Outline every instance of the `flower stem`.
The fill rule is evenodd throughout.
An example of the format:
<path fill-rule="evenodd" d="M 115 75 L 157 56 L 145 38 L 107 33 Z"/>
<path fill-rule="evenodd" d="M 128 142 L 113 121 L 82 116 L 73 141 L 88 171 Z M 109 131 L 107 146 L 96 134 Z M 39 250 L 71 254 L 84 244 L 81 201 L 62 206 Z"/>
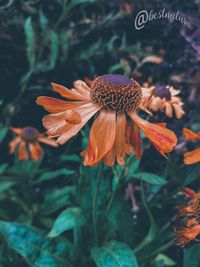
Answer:
<path fill-rule="evenodd" d="M 95 191 L 93 195 L 93 212 L 92 216 L 93 224 L 93 228 L 95 244 L 98 245 L 99 241 L 98 239 L 97 226 L 97 202 L 99 190 L 99 186 L 101 181 L 101 179 L 103 172 L 103 165 L 101 162 L 98 167 L 98 173 L 96 181 Z"/>

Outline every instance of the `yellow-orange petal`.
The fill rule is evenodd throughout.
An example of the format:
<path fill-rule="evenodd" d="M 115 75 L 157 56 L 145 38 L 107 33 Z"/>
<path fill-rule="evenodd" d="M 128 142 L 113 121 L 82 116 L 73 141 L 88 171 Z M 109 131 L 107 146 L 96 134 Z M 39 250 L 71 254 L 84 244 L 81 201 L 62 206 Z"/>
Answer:
<path fill-rule="evenodd" d="M 58 147 L 58 145 L 56 141 L 56 140 L 53 139 L 48 137 L 42 136 L 43 137 L 39 137 L 38 140 L 40 142 L 54 147 Z"/>
<path fill-rule="evenodd" d="M 111 149 L 114 143 L 116 134 L 116 112 L 114 111 L 102 110 L 97 118 L 94 122 L 91 128 L 90 133 L 88 148 L 87 149 L 83 164 L 86 166 L 93 166 L 100 162 L 103 158 Z"/>
<path fill-rule="evenodd" d="M 71 102 L 58 99 L 50 97 L 45 96 L 41 96 L 37 98 L 36 103 L 39 105 L 43 106 L 45 110 L 51 113 L 55 113 L 64 111 L 68 109 L 72 109 L 80 105 L 81 104 L 83 104 L 83 101 Z"/>
<path fill-rule="evenodd" d="M 57 141 L 59 144 L 63 144 L 65 143 L 71 138 L 78 133 L 91 117 L 101 109 L 101 107 L 91 102 L 87 103 L 74 109 L 74 111 L 78 112 L 81 118 L 81 123 L 79 124 L 68 124 L 70 125 L 69 129 L 58 138 Z"/>
<path fill-rule="evenodd" d="M 124 165 L 124 158 L 126 150 L 126 145 L 125 141 L 126 135 L 125 137 L 126 122 L 126 118 L 124 113 L 120 113 L 122 114 L 117 114 L 116 127 L 116 136 L 114 144 L 114 147 L 116 155 L 116 159 L 119 165 Z"/>
<path fill-rule="evenodd" d="M 18 135 L 21 135 L 23 130 L 23 128 L 16 128 L 12 127 L 11 130 L 13 132 Z"/>
<path fill-rule="evenodd" d="M 186 139 L 196 140 L 200 140 L 200 132 L 196 133 L 187 128 L 184 128 L 183 131 L 183 133 Z"/>
<path fill-rule="evenodd" d="M 26 142 L 23 141 L 19 143 L 18 150 L 18 159 L 21 160 L 28 160 L 29 158 L 29 156 L 26 145 Z"/>
<path fill-rule="evenodd" d="M 61 95 L 61 96 L 66 98 L 70 100 L 79 100 L 77 101 L 83 100 L 88 101 L 90 100 L 89 96 L 84 95 L 80 93 L 77 91 L 73 90 L 73 91 L 61 85 L 55 83 L 51 83 L 53 90 Z"/>
<path fill-rule="evenodd" d="M 42 157 L 43 153 L 44 153 L 42 148 L 38 142 L 33 142 L 35 143 L 29 143 L 29 148 L 32 161 L 33 160 L 38 160 Z"/>
<path fill-rule="evenodd" d="M 17 145 L 21 142 L 19 141 L 22 141 L 21 137 L 17 136 L 19 137 L 14 138 L 9 144 L 9 152 L 10 154 L 14 153 L 15 150 Z"/>
<path fill-rule="evenodd" d="M 187 165 L 194 164 L 200 162 L 200 148 L 197 148 L 197 149 L 184 153 L 184 163 Z"/>
<path fill-rule="evenodd" d="M 173 131 L 167 129 L 163 127 L 156 124 L 151 123 L 141 118 L 134 112 L 129 112 L 129 115 L 131 118 L 139 127 L 150 140 L 161 155 L 165 156 L 165 153 L 168 153 L 172 151 L 175 146 L 177 142 L 177 138 Z"/>
<path fill-rule="evenodd" d="M 104 156 L 103 161 L 106 166 L 110 167 L 114 166 L 115 162 L 115 156 L 114 147 L 112 147 L 112 149 Z"/>

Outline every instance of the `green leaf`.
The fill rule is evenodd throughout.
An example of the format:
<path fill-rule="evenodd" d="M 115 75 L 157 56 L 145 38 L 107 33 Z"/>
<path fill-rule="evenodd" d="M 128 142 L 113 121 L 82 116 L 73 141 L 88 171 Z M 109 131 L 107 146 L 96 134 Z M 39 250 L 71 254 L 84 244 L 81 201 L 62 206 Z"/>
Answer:
<path fill-rule="evenodd" d="M 98 267 L 138 267 L 137 261 L 134 254 L 133 250 L 128 247 L 129 246 L 124 243 L 123 243 L 116 241 L 111 241 L 104 246 L 99 248 L 97 247 L 92 249 L 91 252 L 92 257 Z"/>
<path fill-rule="evenodd" d="M 8 127 L 4 127 L 0 129 L 0 144 L 2 142 L 5 137 L 7 133 L 9 128 Z"/>
<path fill-rule="evenodd" d="M 183 266 L 184 267 L 198 267 L 200 262 L 200 244 L 195 244 L 190 247 L 184 249 Z"/>
<path fill-rule="evenodd" d="M 152 173 L 140 172 L 134 174 L 134 178 L 144 181 L 148 183 L 150 183 L 156 185 L 163 185 L 167 183 L 167 180 L 166 182 L 165 178 L 159 176 Z"/>
<path fill-rule="evenodd" d="M 8 166 L 8 164 L 4 164 L 0 165 L 0 175 L 4 173 L 5 169 L 6 170 Z"/>
<path fill-rule="evenodd" d="M 35 228 L 29 227 L 23 225 L 12 223 L 0 221 L 0 232 L 4 237 L 9 247 L 10 247 L 19 253 L 23 257 L 24 257 L 30 266 L 35 267 L 42 267 L 46 266 L 51 267 L 62 267 L 64 266 L 69 267 L 73 266 L 64 258 L 67 253 L 67 242 L 63 243 L 52 243 L 52 241 L 46 238 L 44 233 Z"/>
<path fill-rule="evenodd" d="M 75 187 L 73 186 L 66 186 L 65 188 L 59 189 L 47 190 L 45 193 L 45 197 L 44 202 L 41 207 L 41 212 L 44 214 L 49 214 L 56 211 L 61 208 L 65 207 L 67 202 L 68 204 L 69 202 L 70 197 L 74 195 L 75 193 Z"/>
<path fill-rule="evenodd" d="M 63 211 L 57 218 L 48 236 L 52 238 L 57 236 L 64 232 L 64 231 L 69 230 L 82 225 L 85 223 L 85 218 L 81 209 L 81 208 L 76 207 L 72 207 Z"/>
<path fill-rule="evenodd" d="M 4 182 L 0 182 L 0 193 L 1 193 L 5 191 L 11 187 L 18 182 L 16 181 L 2 181 Z"/>
<path fill-rule="evenodd" d="M 64 169 L 55 170 L 57 171 L 46 172 L 41 175 L 35 182 L 34 180 L 34 183 L 38 183 L 54 179 L 58 177 L 63 175 L 66 176 L 71 175 L 75 172 L 72 170 L 71 170 L 63 168 Z"/>
<path fill-rule="evenodd" d="M 26 38 L 26 46 L 27 44 L 26 50 L 27 56 L 29 63 L 30 69 L 34 69 L 33 68 L 35 64 L 36 58 L 36 40 L 34 30 L 32 24 L 31 17 L 30 17 L 28 18 L 27 18 L 24 25 L 24 29 Z"/>
<path fill-rule="evenodd" d="M 158 254 L 155 260 L 156 265 L 158 263 L 162 263 L 164 267 L 165 266 L 170 266 L 168 267 L 172 266 L 175 266 L 176 264 L 174 261 L 165 255 L 163 254 Z"/>

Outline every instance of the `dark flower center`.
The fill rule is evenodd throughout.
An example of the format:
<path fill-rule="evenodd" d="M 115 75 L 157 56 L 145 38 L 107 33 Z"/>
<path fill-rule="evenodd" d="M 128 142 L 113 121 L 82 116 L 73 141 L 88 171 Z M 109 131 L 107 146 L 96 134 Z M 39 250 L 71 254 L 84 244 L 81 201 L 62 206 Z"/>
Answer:
<path fill-rule="evenodd" d="M 161 98 L 165 98 L 166 100 L 170 100 L 171 98 L 171 94 L 169 90 L 166 86 L 158 86 L 154 88 L 153 93 L 154 95 L 159 97 Z"/>
<path fill-rule="evenodd" d="M 25 127 L 22 132 L 22 135 L 21 136 L 24 141 L 28 142 L 32 142 L 36 141 L 39 135 L 39 133 L 37 129 L 32 127 Z"/>
<path fill-rule="evenodd" d="M 92 83 L 91 88 L 91 97 L 92 101 L 103 106 L 105 109 L 112 110 L 116 110 L 116 112 L 126 112 L 137 109 L 141 101 L 142 93 L 140 85 L 134 80 L 118 74 L 108 74 L 101 76 L 97 77 Z"/>

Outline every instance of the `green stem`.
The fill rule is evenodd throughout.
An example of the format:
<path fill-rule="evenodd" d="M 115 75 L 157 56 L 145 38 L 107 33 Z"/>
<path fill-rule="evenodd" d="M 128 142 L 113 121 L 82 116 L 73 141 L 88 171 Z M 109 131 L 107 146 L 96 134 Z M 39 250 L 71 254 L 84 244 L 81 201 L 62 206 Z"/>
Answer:
<path fill-rule="evenodd" d="M 101 179 L 103 172 L 103 165 L 101 162 L 98 167 L 98 174 L 96 182 L 95 191 L 93 197 L 93 215 L 92 213 L 93 226 L 94 236 L 95 244 L 98 245 L 98 241 L 97 224 L 97 202 L 99 190 L 99 186 L 101 181 Z"/>

